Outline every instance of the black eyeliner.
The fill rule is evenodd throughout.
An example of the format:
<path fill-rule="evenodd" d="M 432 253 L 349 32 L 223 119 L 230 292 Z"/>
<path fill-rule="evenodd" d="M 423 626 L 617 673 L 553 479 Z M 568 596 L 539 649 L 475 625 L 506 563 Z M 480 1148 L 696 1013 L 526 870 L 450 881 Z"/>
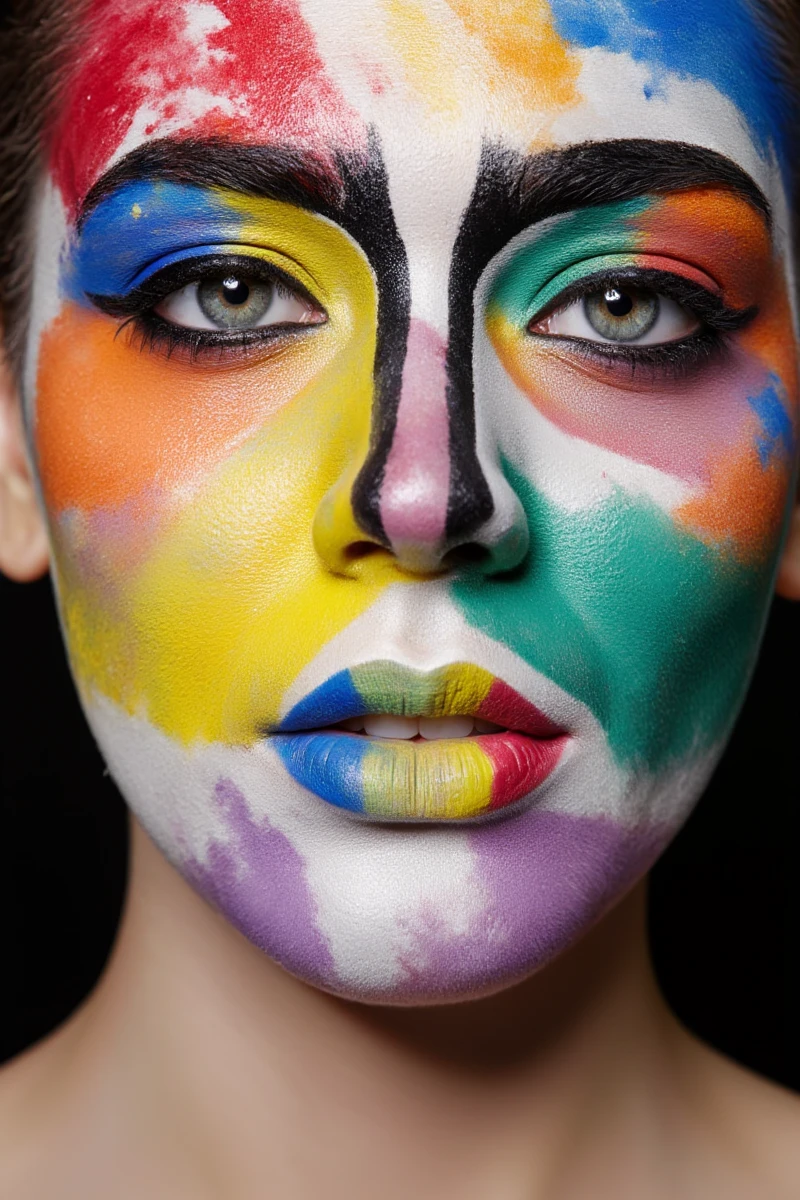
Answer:
<path fill-rule="evenodd" d="M 713 328 L 726 332 L 735 332 L 750 322 L 757 314 L 757 306 L 741 309 L 735 309 L 725 304 L 721 298 L 682 275 L 650 268 L 644 269 L 632 267 L 615 270 L 605 270 L 586 276 L 570 285 L 554 300 L 533 315 L 527 323 L 534 324 L 562 310 L 572 303 L 596 292 L 602 287 L 629 286 L 666 295 L 684 306 Z"/>
<path fill-rule="evenodd" d="M 324 311 L 318 301 L 300 281 L 270 262 L 253 255 L 210 254 L 186 258 L 155 272 L 139 286 L 119 297 L 92 293 L 87 297 L 100 312 L 123 320 L 116 336 L 128 331 L 140 350 L 163 353 L 168 359 L 178 350 L 185 352 L 192 361 L 207 353 L 217 351 L 220 362 L 230 354 L 247 354 L 251 349 L 293 340 L 318 328 L 318 324 L 304 326 L 294 323 L 259 326 L 245 330 L 228 330 L 192 329 L 167 320 L 154 311 L 155 307 L 170 295 L 188 285 L 230 273 L 274 284 L 300 297 L 315 308 Z"/>
<path fill-rule="evenodd" d="M 596 364 L 610 367 L 627 366 L 632 377 L 638 371 L 650 372 L 651 381 L 660 375 L 674 380 L 684 378 L 712 362 L 725 351 L 728 335 L 746 326 L 758 313 L 756 305 L 740 310 L 727 305 L 720 297 L 681 275 L 650 268 L 631 267 L 613 271 L 606 270 L 584 277 L 568 287 L 553 301 L 533 316 L 528 323 L 529 336 L 568 346 L 572 352 Z M 529 327 L 603 288 L 627 286 L 667 296 L 684 307 L 702 322 L 701 327 L 685 337 L 650 345 L 620 342 L 615 343 L 562 335 L 536 333 Z"/>

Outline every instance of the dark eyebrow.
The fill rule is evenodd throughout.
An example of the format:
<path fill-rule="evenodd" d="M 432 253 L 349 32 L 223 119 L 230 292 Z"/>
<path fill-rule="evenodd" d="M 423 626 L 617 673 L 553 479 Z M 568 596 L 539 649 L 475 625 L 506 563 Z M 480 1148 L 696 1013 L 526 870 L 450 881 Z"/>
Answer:
<path fill-rule="evenodd" d="M 77 224 L 79 228 L 94 209 L 126 184 L 152 180 L 160 180 L 206 187 L 218 187 L 261 198 L 279 200 L 323 212 L 340 210 L 344 204 L 345 182 L 334 160 L 291 147 L 262 145 L 241 145 L 224 138 L 163 138 L 137 147 L 109 169 L 92 187 L 81 204 Z"/>
<path fill-rule="evenodd" d="M 700 186 L 718 185 L 741 195 L 771 224 L 770 203 L 751 177 L 727 157 L 703 147 L 682 142 L 639 139 L 617 139 L 601 142 L 587 142 L 525 156 L 494 144 L 484 147 L 474 192 L 462 223 L 462 235 L 467 225 L 474 225 L 481 209 L 494 211 L 493 225 L 508 238 L 514 231 L 558 213 L 628 199 L 654 192 L 672 192 Z M 368 174 L 380 154 L 377 136 L 372 136 L 367 153 L 321 155 L 295 147 L 238 144 L 225 138 L 165 138 L 141 145 L 109 169 L 93 186 L 82 203 L 78 220 L 79 227 L 93 209 L 127 183 L 156 179 L 208 187 L 219 187 L 258 197 L 283 201 L 331 215 L 343 214 L 348 209 L 348 194 L 355 175 Z"/>
<path fill-rule="evenodd" d="M 706 186 L 722 187 L 738 194 L 749 203 L 770 223 L 771 211 L 768 200 L 750 175 L 729 158 L 705 147 L 678 141 L 642 139 L 615 139 L 609 141 L 580 143 L 526 157 L 487 147 L 483 154 L 478 177 L 479 186 L 490 186 L 505 181 L 512 181 L 517 193 L 516 199 L 523 209 L 534 208 L 533 221 L 561 212 L 625 200 L 652 193 L 671 192 Z"/>
<path fill-rule="evenodd" d="M 525 156 L 501 146 L 487 145 L 483 150 L 472 197 L 463 215 L 453 259 L 453 272 L 464 269 L 468 260 L 481 269 L 517 233 L 548 218 L 571 211 L 639 198 L 649 194 L 672 193 L 703 187 L 725 188 L 749 203 L 771 229 L 771 206 L 751 176 L 729 158 L 700 146 L 680 142 L 637 139 L 619 139 L 602 142 L 587 142 Z"/>

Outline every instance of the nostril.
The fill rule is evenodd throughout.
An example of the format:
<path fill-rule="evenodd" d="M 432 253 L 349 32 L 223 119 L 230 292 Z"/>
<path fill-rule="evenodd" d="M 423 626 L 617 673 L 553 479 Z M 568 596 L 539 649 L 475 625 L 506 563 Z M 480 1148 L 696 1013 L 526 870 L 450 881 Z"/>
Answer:
<path fill-rule="evenodd" d="M 490 549 L 476 542 L 468 542 L 450 549 L 443 557 L 442 562 L 444 567 L 455 568 L 462 566 L 484 564 L 490 557 Z"/>
<path fill-rule="evenodd" d="M 343 556 L 347 561 L 352 562 L 358 561 L 376 553 L 383 551 L 385 549 L 380 544 L 367 540 L 353 541 L 345 547 L 343 551 Z"/>

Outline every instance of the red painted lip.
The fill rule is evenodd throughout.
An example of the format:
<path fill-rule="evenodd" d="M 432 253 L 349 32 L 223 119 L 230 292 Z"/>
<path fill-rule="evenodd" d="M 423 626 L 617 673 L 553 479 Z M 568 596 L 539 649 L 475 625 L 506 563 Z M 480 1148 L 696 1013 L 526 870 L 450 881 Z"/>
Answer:
<path fill-rule="evenodd" d="M 494 771 L 491 796 L 488 811 L 495 811 L 506 807 L 521 799 L 540 786 L 556 767 L 569 740 L 566 734 L 544 738 L 518 732 L 510 731 L 479 736 L 477 740 L 481 749 L 491 761 Z"/>
<path fill-rule="evenodd" d="M 514 689 L 500 679 L 495 679 L 477 712 L 472 715 L 517 732 L 539 739 L 551 739 L 565 736 L 565 730 L 555 723 Z"/>

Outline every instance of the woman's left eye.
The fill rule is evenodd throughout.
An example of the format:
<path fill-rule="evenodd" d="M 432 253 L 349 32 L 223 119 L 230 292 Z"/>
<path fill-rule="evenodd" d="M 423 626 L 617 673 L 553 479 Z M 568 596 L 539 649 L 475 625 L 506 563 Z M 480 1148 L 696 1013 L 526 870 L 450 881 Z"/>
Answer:
<path fill-rule="evenodd" d="M 277 280 L 251 277 L 235 272 L 227 272 L 195 281 L 168 295 L 155 306 L 153 311 L 165 321 L 186 329 L 240 332 L 270 326 L 304 326 L 322 324 L 326 319 L 325 314 L 310 301 Z"/>
<path fill-rule="evenodd" d="M 531 321 L 528 332 L 611 344 L 644 345 L 652 346 L 680 340 L 697 331 L 702 325 L 696 315 L 669 297 L 651 290 L 637 288 L 621 284 L 610 284 L 585 295 L 541 319 Z"/>

